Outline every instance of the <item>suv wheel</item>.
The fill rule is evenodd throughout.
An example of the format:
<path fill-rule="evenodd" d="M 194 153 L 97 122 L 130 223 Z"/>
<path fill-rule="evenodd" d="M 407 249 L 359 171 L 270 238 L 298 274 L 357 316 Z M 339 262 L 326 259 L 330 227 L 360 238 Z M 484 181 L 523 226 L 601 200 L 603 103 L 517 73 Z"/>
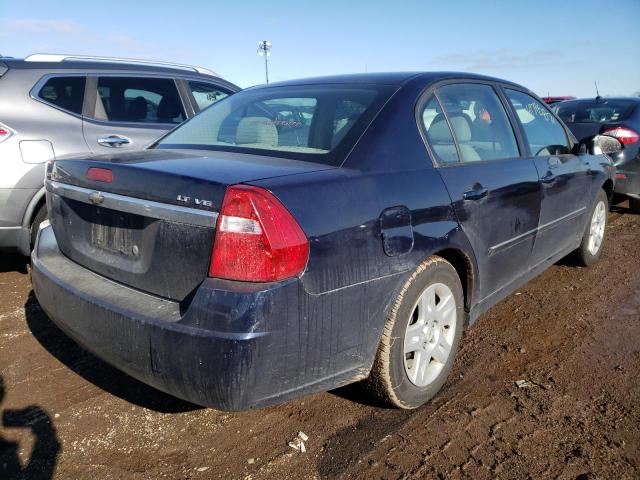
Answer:
<path fill-rule="evenodd" d="M 406 283 L 396 300 L 386 324 L 370 376 L 365 384 L 369 391 L 385 403 L 401 408 L 410 409 L 418 407 L 434 397 L 445 382 L 450 371 L 461 340 L 464 318 L 463 314 L 464 298 L 461 282 L 454 267 L 441 257 L 432 257 L 421 265 Z"/>
<path fill-rule="evenodd" d="M 48 215 L 46 204 L 42 204 L 38 209 L 31 225 L 31 249 L 34 248 L 37 235 L 40 223 L 46 219 Z"/>

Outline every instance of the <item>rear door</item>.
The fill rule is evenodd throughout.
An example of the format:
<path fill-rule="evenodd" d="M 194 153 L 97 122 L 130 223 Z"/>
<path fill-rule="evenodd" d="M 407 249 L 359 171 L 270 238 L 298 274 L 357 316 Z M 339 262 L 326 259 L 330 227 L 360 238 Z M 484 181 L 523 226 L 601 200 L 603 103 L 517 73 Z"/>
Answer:
<path fill-rule="evenodd" d="M 524 139 L 528 157 L 535 163 L 541 184 L 542 202 L 537 236 L 530 263 L 531 268 L 567 249 L 574 247 L 583 230 L 588 203 L 592 197 L 590 193 L 590 181 L 588 165 L 582 158 L 571 153 L 572 146 L 564 127 L 548 107 L 529 94 L 522 91 L 506 88 L 504 92 L 515 112 Z"/>
<path fill-rule="evenodd" d="M 108 153 L 117 150 L 142 149 L 159 137 L 182 122 L 187 118 L 185 105 L 179 93 L 174 79 L 148 76 L 105 75 L 89 78 L 88 92 L 84 115 L 83 128 L 86 142 L 93 153 Z"/>
<path fill-rule="evenodd" d="M 439 164 L 439 171 L 451 196 L 458 219 L 475 252 L 479 269 L 479 285 L 483 300 L 526 272 L 533 246 L 540 213 L 540 190 L 536 168 L 531 160 L 521 157 L 516 136 L 506 110 L 493 85 L 474 82 L 447 84 L 436 89 L 434 97 L 426 103 L 421 116 L 427 137 Z"/>

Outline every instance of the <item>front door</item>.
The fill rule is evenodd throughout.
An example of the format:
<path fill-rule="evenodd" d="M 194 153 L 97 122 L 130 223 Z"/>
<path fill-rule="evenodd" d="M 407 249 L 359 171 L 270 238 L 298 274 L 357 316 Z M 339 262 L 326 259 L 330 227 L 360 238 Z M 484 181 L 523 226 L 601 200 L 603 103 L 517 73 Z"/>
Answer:
<path fill-rule="evenodd" d="M 540 187 L 534 161 L 521 157 L 514 132 L 504 106 L 491 85 L 480 83 L 454 83 L 436 89 L 436 97 L 427 103 L 422 116 L 428 140 L 439 164 L 439 171 L 450 194 L 457 217 L 474 250 L 479 270 L 478 281 L 482 301 L 526 272 L 534 242 L 540 211 Z"/>
<path fill-rule="evenodd" d="M 514 110 L 521 125 L 529 156 L 536 166 L 541 185 L 542 200 L 538 232 L 530 262 L 532 268 L 568 249 L 575 248 L 584 228 L 588 209 L 589 187 L 588 165 L 578 156 L 571 154 L 571 145 L 565 130 L 559 121 L 544 104 L 528 94 L 517 90 L 505 89 L 505 93 Z"/>

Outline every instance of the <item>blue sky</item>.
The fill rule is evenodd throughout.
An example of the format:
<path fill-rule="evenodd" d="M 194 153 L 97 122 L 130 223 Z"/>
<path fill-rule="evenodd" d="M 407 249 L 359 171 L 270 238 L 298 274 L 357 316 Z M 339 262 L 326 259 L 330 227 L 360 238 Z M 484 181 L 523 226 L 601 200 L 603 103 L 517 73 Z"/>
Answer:
<path fill-rule="evenodd" d="M 257 41 L 267 39 L 273 43 L 273 54 L 270 58 L 270 80 L 330 74 L 371 71 L 434 70 L 459 70 L 489 74 L 521 83 L 540 94 L 594 96 L 593 82 L 597 79 L 601 94 L 628 95 L 640 89 L 640 62 L 637 57 L 640 44 L 640 0 L 618 0 L 612 8 L 601 1 L 498 1 L 492 2 L 459 0 L 439 1 L 360 1 L 354 0 L 230 2 L 184 0 L 180 3 L 142 0 L 96 2 L 86 1 L 0 1 L 0 54 L 19 57 L 32 53 L 73 53 L 160 59 L 206 66 L 243 87 L 264 82 L 263 60 L 255 54 Z"/>

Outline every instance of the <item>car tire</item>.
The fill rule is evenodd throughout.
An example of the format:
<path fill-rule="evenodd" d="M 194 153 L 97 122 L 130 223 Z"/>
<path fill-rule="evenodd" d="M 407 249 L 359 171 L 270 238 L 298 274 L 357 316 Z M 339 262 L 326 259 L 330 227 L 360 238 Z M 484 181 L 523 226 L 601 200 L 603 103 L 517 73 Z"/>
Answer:
<path fill-rule="evenodd" d="M 461 339 L 464 320 L 464 296 L 460 279 L 454 267 L 442 257 L 433 256 L 420 265 L 405 284 L 394 303 L 386 323 L 370 375 L 364 384 L 367 390 L 385 404 L 404 409 L 418 408 L 436 395 L 445 382 L 451 370 Z"/>
<path fill-rule="evenodd" d="M 640 198 L 637 198 L 629 197 L 629 201 L 630 211 L 635 214 L 640 214 Z"/>
<path fill-rule="evenodd" d="M 580 246 L 575 252 L 575 257 L 578 264 L 582 266 L 590 266 L 598 261 L 602 253 L 605 241 L 609 207 L 608 198 L 605 191 L 600 189 L 590 210 L 587 222 Z"/>
<path fill-rule="evenodd" d="M 34 248 L 40 223 L 47 219 L 48 215 L 46 204 L 42 204 L 38 209 L 33 219 L 31 226 L 30 239 L 31 243 L 30 246 L 32 250 Z"/>

